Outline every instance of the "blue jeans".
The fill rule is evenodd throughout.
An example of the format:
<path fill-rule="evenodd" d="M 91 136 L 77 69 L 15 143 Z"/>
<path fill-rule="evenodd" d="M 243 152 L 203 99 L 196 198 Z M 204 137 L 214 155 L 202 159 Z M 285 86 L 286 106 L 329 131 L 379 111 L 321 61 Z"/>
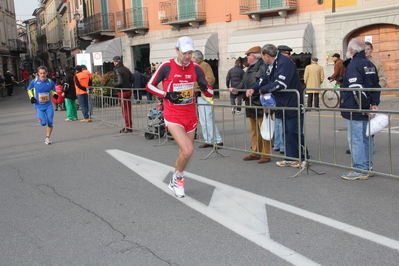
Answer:
<path fill-rule="evenodd" d="M 363 121 L 349 120 L 347 121 L 348 129 L 348 142 L 351 152 L 353 163 L 353 168 L 364 170 L 368 170 L 373 164 L 372 160 L 374 151 L 374 140 L 371 136 L 367 137 L 366 134 L 367 125 L 368 121 Z"/>
<path fill-rule="evenodd" d="M 78 94 L 77 97 L 79 103 L 84 119 L 89 119 L 88 100 L 88 95 L 86 94 Z"/>
<path fill-rule="evenodd" d="M 204 141 L 207 143 L 221 143 L 222 139 L 216 125 L 213 127 L 214 123 L 213 119 L 212 106 L 210 105 L 207 106 L 203 105 L 198 105 L 198 112 L 200 124 L 201 124 Z M 204 99 L 200 97 L 197 97 L 197 103 L 200 104 L 210 104 L 209 102 Z M 216 138 L 216 142 L 214 142 L 214 133 Z"/>
<path fill-rule="evenodd" d="M 285 148 L 284 147 L 284 136 L 283 119 L 281 118 L 275 118 L 274 120 L 275 124 L 274 135 L 274 149 L 278 149 L 282 152 L 284 152 Z"/>

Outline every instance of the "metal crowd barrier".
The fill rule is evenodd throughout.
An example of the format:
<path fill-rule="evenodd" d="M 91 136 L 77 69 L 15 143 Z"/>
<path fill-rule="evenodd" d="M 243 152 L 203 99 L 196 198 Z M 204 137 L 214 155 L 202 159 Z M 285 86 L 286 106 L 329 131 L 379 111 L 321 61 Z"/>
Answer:
<path fill-rule="evenodd" d="M 307 114 L 305 117 L 305 132 L 312 131 L 316 133 L 316 139 L 311 139 L 307 138 L 307 146 L 313 150 L 311 158 L 309 162 L 328 166 L 337 167 L 348 170 L 354 170 L 370 174 L 395 178 L 399 179 L 399 165 L 394 163 L 395 159 L 399 154 L 397 149 L 399 128 L 396 122 L 399 113 L 396 106 L 386 106 L 385 101 L 386 97 L 380 96 L 379 111 L 371 110 L 350 109 L 336 108 L 318 108 L 304 107 Z M 368 114 L 373 113 L 380 113 L 388 115 L 389 123 L 385 129 L 373 136 L 374 140 L 374 154 L 373 159 L 374 165 L 368 165 L 374 171 L 361 171 L 352 167 L 353 163 L 351 154 L 346 155 L 346 150 L 350 150 L 352 143 L 348 143 L 348 136 L 347 120 L 340 116 L 342 111 L 350 113 L 350 121 L 353 113 L 364 113 Z M 341 91 L 354 91 L 361 103 L 360 93 L 363 91 L 382 91 L 398 92 L 398 89 L 387 88 L 383 89 L 369 88 L 364 88 L 360 89 L 356 88 L 310 88 L 306 90 L 319 91 L 321 95 L 323 92 L 333 90 L 338 93 L 338 102 Z M 315 118 L 312 125 L 309 123 L 310 119 L 310 114 Z M 327 137 L 330 132 L 331 136 Z"/>
<path fill-rule="evenodd" d="M 266 107 L 241 105 L 242 111 L 240 115 L 232 114 L 231 109 L 239 106 L 222 103 L 208 104 L 198 104 L 198 108 L 202 105 L 208 105 L 212 106 L 213 119 L 212 124 L 217 127 L 223 140 L 224 146 L 219 146 L 215 143 L 211 143 L 213 146 L 208 155 L 202 159 L 206 159 L 213 154 L 225 157 L 228 151 L 250 153 L 261 155 L 266 155 L 279 160 L 298 160 L 301 164 L 305 166 L 298 170 L 294 177 L 306 170 L 310 170 L 318 174 L 324 174 L 316 170 L 323 165 L 342 168 L 348 170 L 353 170 L 351 156 L 345 156 L 345 152 L 348 147 L 347 134 L 338 134 L 341 132 L 345 133 L 346 120 L 340 116 L 340 111 L 384 113 L 392 118 L 399 113 L 398 111 L 387 110 L 371 111 L 362 111 L 350 109 L 330 108 L 309 108 L 299 104 L 298 96 L 298 107 L 286 108 L 278 107 L 266 108 L 273 111 L 280 110 L 286 111 L 295 110 L 298 115 L 298 132 L 301 132 L 301 119 L 303 119 L 304 146 L 301 146 L 301 134 L 298 134 L 298 157 L 287 157 L 286 153 L 282 154 L 273 152 L 273 143 L 270 141 L 270 154 L 265 154 L 251 150 L 251 133 L 249 127 L 249 122 L 245 115 L 245 108 L 264 109 Z M 120 101 L 116 95 L 120 89 L 110 88 L 93 88 L 92 96 L 93 102 L 93 118 L 100 120 L 104 123 L 124 128 L 124 122 Z M 392 162 L 396 151 L 392 145 L 399 142 L 393 138 L 395 134 L 391 121 L 384 134 L 380 133 L 376 134 L 376 154 L 374 158 L 373 174 L 398 178 L 399 168 Z M 132 109 L 133 131 L 142 133 L 144 137 L 148 133 L 151 122 L 148 118 L 150 111 L 156 108 L 156 98 L 148 102 L 143 94 L 143 101 L 139 102 L 133 98 L 125 101 L 130 102 Z M 172 138 L 167 134 L 160 134 L 160 132 L 151 132 L 157 138 L 159 143 L 164 143 Z M 197 131 L 197 137 L 195 142 L 199 144 L 205 143 L 202 134 L 202 128 L 199 124 Z M 382 146 L 380 141 L 388 141 L 382 147 L 388 146 L 382 151 L 387 151 L 383 160 L 380 156 L 382 152 L 378 147 Z M 308 150 L 311 157 L 302 163 L 301 156 L 303 150 L 306 159 Z M 299 93 L 295 90 L 285 90 L 286 93 Z M 320 90 L 320 92 L 332 89 L 320 88 L 311 90 Z M 146 91 L 142 89 L 129 89 L 139 91 Z M 339 92 L 346 89 L 335 89 Z M 391 89 L 380 89 L 385 92 Z M 213 131 L 213 139 L 217 142 Z M 283 126 L 286 121 L 283 117 Z M 349 89 L 353 91 L 360 91 L 355 89 Z M 303 96 L 305 100 L 306 89 Z M 284 143 L 286 137 L 283 133 Z M 220 92 L 225 90 L 214 90 Z M 383 96 L 380 101 L 384 101 Z M 259 134 L 258 138 L 262 138 Z"/>

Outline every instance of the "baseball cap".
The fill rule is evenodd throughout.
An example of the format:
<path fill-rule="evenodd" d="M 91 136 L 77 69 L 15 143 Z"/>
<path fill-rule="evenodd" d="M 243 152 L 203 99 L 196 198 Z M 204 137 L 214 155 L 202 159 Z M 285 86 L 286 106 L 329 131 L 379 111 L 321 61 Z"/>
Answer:
<path fill-rule="evenodd" d="M 193 40 L 189 37 L 185 36 L 179 38 L 176 44 L 176 48 L 177 48 L 183 53 L 185 53 L 189 51 L 195 51 L 194 46 Z"/>
<path fill-rule="evenodd" d="M 113 59 L 114 62 L 118 62 L 121 61 L 121 57 L 119 56 L 114 56 Z"/>
<path fill-rule="evenodd" d="M 340 54 L 336 53 L 331 57 L 335 57 L 340 58 Z"/>

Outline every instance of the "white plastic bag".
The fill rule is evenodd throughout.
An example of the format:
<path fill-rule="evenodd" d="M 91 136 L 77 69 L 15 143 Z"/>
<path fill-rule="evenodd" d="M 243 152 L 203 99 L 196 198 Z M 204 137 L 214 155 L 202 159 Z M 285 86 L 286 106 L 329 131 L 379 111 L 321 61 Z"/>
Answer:
<path fill-rule="evenodd" d="M 371 118 L 367 125 L 366 134 L 366 136 L 373 135 L 381 131 L 389 124 L 389 120 L 387 115 L 386 114 L 378 113 L 372 118 Z"/>
<path fill-rule="evenodd" d="M 266 115 L 266 113 L 264 113 L 263 120 L 261 126 L 261 134 L 263 139 L 268 140 L 272 140 L 274 132 L 274 120 L 271 119 L 271 115 Z"/>

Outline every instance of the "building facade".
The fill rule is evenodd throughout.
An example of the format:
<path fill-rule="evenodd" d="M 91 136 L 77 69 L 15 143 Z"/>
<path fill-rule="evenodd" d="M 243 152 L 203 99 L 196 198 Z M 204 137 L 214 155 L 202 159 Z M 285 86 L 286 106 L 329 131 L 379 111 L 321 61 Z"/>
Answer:
<path fill-rule="evenodd" d="M 1 59 L 0 72 L 3 76 L 9 69 L 15 77 L 18 78 L 20 77 L 20 72 L 21 64 L 20 55 L 27 52 L 27 42 L 19 38 L 24 36 L 21 27 L 17 27 L 17 23 L 15 13 L 14 0 L 0 0 L 0 61 Z M 20 37 L 18 34 L 19 31 Z"/>
<path fill-rule="evenodd" d="M 101 56 L 102 64 L 94 66 L 95 71 L 104 73 L 112 69 L 111 61 L 114 55 L 122 56 L 125 65 L 131 69 L 138 67 L 143 71 L 148 66 L 155 68 L 159 63 L 176 56 L 174 46 L 177 39 L 182 36 L 189 36 L 193 38 L 197 49 L 203 52 L 206 60 L 212 67 L 217 78 L 215 88 L 224 89 L 226 72 L 233 66 L 236 58 L 244 58 L 246 50 L 256 45 L 262 46 L 267 43 L 278 45 L 284 44 L 293 48 L 293 58 L 301 75 L 312 57 L 319 57 L 319 64 L 323 66 L 328 77 L 333 71 L 332 54 L 337 53 L 344 55 L 348 42 L 351 38 L 358 37 L 371 41 L 374 46 L 373 57 L 382 62 L 388 75 L 388 87 L 398 88 L 396 49 L 399 21 L 399 0 L 231 0 L 222 2 L 205 0 L 41 0 L 46 3 L 45 12 L 50 12 L 50 2 L 55 2 L 55 12 L 58 18 L 52 18 L 54 22 L 62 23 L 64 30 L 57 33 L 53 30 L 56 26 L 47 24 L 46 30 L 51 36 L 50 44 L 62 40 L 71 40 L 70 54 L 58 47 L 59 51 L 66 54 L 65 58 L 71 58 L 73 54 L 85 51 L 93 56 Z M 77 43 L 85 42 L 91 44 L 86 47 L 73 44 L 75 38 Z M 62 61 L 57 64 L 73 64 L 73 60 Z M 229 97 L 227 93 L 221 93 L 220 97 Z M 322 86 L 330 86 L 326 81 Z M 80 15 L 77 19 L 75 13 Z"/>

